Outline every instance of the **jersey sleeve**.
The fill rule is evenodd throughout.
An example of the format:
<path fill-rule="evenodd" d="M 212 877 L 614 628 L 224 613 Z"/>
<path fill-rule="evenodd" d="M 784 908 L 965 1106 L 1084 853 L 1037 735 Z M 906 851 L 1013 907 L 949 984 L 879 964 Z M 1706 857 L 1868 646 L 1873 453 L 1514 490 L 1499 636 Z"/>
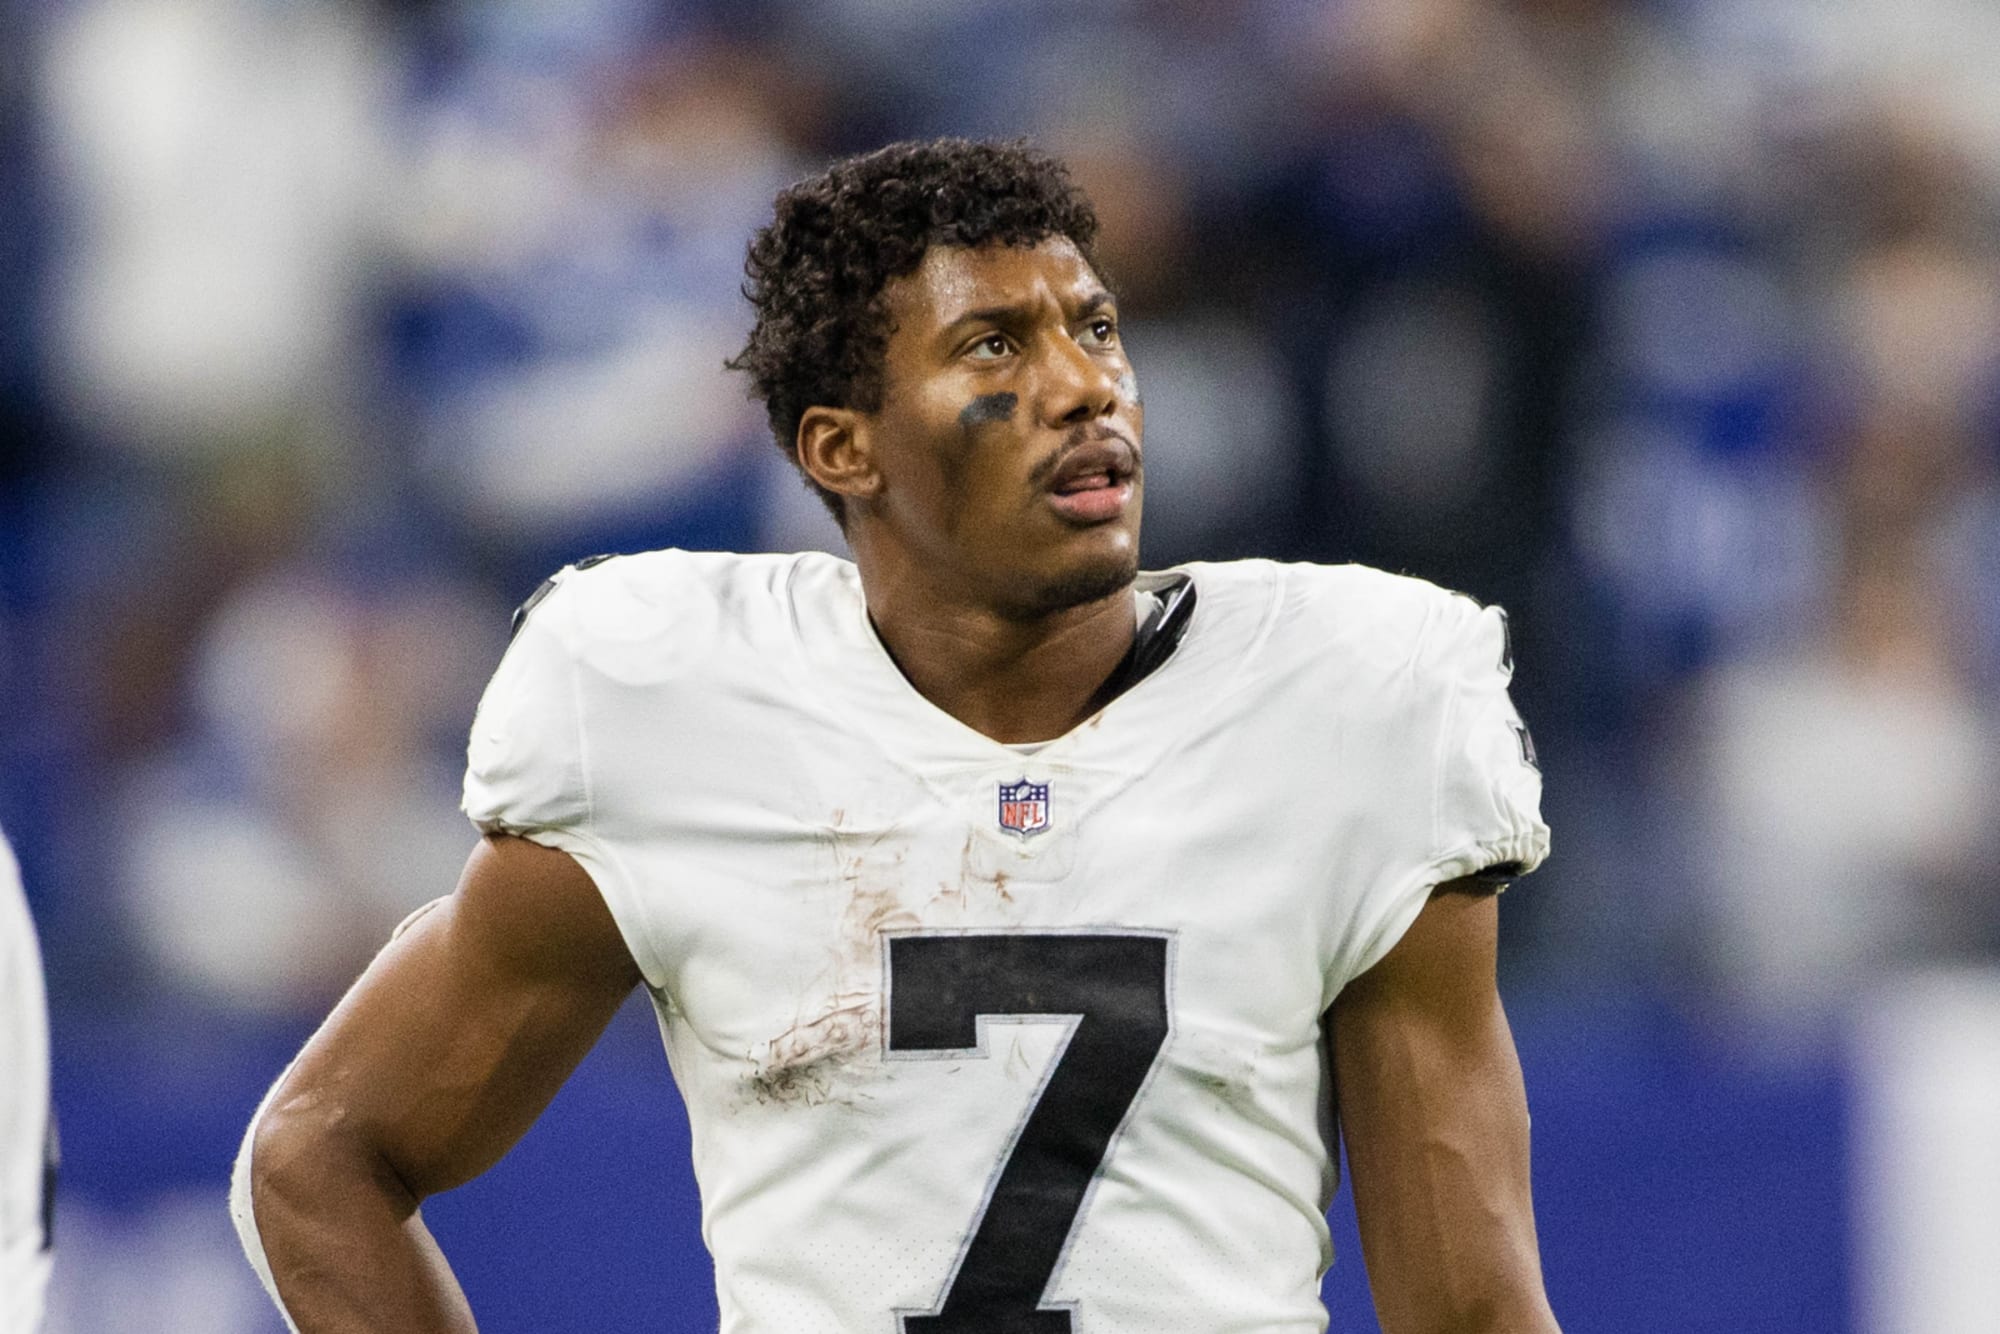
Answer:
<path fill-rule="evenodd" d="M 638 966 L 651 985 L 659 986 L 665 973 L 645 930 L 641 894 L 613 840 L 604 836 L 593 780 L 591 738 L 603 736 L 592 727 L 588 666 L 603 667 L 603 620 L 616 622 L 630 611 L 615 570 L 600 571 L 596 560 L 563 569 L 539 590 L 516 616 L 514 635 L 477 708 L 469 741 L 461 807 L 482 833 L 514 835 L 569 854 L 595 883 Z"/>
<path fill-rule="evenodd" d="M 469 742 L 461 808 L 482 832 L 514 834 L 554 843 L 551 833 L 578 830 L 589 817 L 589 796 L 584 767 L 575 663 L 559 627 L 568 609 L 559 574 L 545 597 L 539 594 L 530 605 L 535 614 L 519 618 L 516 632 L 478 706 Z"/>
<path fill-rule="evenodd" d="M 1539 813 L 1541 782 L 1528 733 L 1508 694 L 1512 671 L 1504 613 L 1431 586 L 1422 586 L 1421 628 L 1392 688 L 1384 697 L 1378 753 L 1402 758 L 1377 781 L 1369 816 L 1389 844 L 1377 848 L 1334 955 L 1330 994 L 1374 965 L 1400 940 L 1438 885 L 1475 876 L 1500 886 L 1536 868 L 1549 853 L 1549 831 Z"/>
<path fill-rule="evenodd" d="M 1541 782 L 1530 735 L 1508 693 L 1512 664 L 1504 612 L 1456 597 L 1425 647 L 1431 650 L 1429 663 L 1419 662 L 1419 674 L 1433 677 L 1442 702 L 1435 767 L 1437 793 L 1432 816 L 1439 882 L 1475 875 L 1501 881 L 1533 871 L 1548 855 L 1550 834 L 1540 815 Z"/>

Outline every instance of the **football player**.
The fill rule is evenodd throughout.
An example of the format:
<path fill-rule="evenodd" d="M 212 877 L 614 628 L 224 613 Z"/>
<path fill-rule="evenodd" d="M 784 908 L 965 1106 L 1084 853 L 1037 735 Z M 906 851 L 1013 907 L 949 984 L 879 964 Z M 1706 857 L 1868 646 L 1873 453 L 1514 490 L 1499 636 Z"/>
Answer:
<path fill-rule="evenodd" d="M 244 1140 L 233 1206 L 251 1260 L 299 1331 L 471 1330 L 473 1319 L 418 1206 L 494 1163 L 535 1118 L 635 985 L 648 989 L 687 1106 L 724 1331 L 1099 1334 L 1321 1331 L 1336 1129 L 1345 1136 L 1372 1288 L 1385 1330 L 1554 1330 L 1538 1270 L 1522 1077 L 1495 986 L 1496 885 L 1545 857 L 1539 780 L 1509 696 L 1502 617 L 1426 583 L 1369 570 L 1243 562 L 1139 573 L 1144 413 L 1113 295 L 1093 259 L 1094 214 L 1057 163 L 1020 146 L 944 141 L 890 146 L 786 190 L 748 256 L 756 327 L 741 358 L 782 444 L 841 520 L 855 559 L 658 552 L 579 563 L 531 598 L 475 719 L 463 800 L 485 836 L 455 893 L 402 929 L 275 1086 Z"/>
<path fill-rule="evenodd" d="M 14 857 L 4 835 L 0 835 L 0 1073 L 0 1231 L 0 1334 L 30 1334 L 41 1328 L 46 1289 L 50 1273 L 55 1146 L 51 1101 L 49 1033 L 40 952 Z"/>

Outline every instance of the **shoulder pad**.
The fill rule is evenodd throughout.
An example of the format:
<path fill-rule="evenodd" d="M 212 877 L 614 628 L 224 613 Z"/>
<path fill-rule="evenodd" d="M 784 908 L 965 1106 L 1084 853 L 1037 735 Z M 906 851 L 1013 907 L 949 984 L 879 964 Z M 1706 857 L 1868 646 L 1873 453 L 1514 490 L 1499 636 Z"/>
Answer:
<path fill-rule="evenodd" d="M 1487 604 L 1470 594 L 1456 589 L 1446 589 L 1453 597 L 1461 599 L 1480 611 L 1493 610 L 1498 617 L 1501 634 L 1501 643 L 1498 667 L 1505 676 L 1511 679 L 1515 670 L 1515 663 L 1511 640 L 1511 621 L 1505 608 L 1497 604 Z"/>
<path fill-rule="evenodd" d="M 518 635 L 528 616 L 557 586 L 565 573 L 589 569 L 614 558 L 616 553 L 604 553 L 591 556 L 575 562 L 556 574 L 545 579 L 513 613 L 510 622 L 510 640 Z"/>

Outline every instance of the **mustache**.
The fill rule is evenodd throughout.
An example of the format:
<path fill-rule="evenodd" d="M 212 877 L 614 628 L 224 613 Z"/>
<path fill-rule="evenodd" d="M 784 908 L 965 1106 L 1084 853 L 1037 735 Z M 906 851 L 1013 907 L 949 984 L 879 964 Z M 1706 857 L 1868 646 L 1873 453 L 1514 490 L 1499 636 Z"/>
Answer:
<path fill-rule="evenodd" d="M 1124 432 L 1101 422 L 1079 423 L 1071 428 L 1060 445 L 1036 464 L 1030 475 L 1032 485 L 1044 486 L 1052 479 L 1068 457 L 1078 449 L 1094 444 L 1113 441 L 1123 444 L 1130 452 L 1135 473 L 1143 468 L 1143 451 L 1139 444 Z"/>

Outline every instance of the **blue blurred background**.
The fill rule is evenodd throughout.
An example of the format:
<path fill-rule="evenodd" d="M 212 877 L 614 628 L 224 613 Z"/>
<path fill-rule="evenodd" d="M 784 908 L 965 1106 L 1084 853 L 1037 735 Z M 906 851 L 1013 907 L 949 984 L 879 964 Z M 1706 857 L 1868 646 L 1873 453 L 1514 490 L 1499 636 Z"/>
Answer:
<path fill-rule="evenodd" d="M 1370 562 L 1423 575 L 1509 607 L 1557 855 L 1505 898 L 1503 976 L 1531 1090 L 1543 1255 L 1556 1311 L 1577 1331 L 1988 1332 L 2000 1303 L 2000 819 L 2000 376 L 2000 11 L 1981 0 L 976 0 L 946 5 L 883 0 L 5 0 L 0 33 L 0 819 L 18 846 L 47 953 L 65 1162 L 51 1330 L 267 1334 L 275 1327 L 224 1219 L 226 1165 L 260 1092 L 405 911 L 450 887 L 474 836 L 454 807 L 465 729 L 516 602 L 567 559 L 639 547 L 838 548 L 723 360 L 747 331 L 740 257 L 776 189 L 837 154 L 930 134 L 1034 135 L 1094 193 L 1150 412 L 1146 563 L 1250 554 Z M 629 1009 L 536 1130 L 492 1176 L 428 1207 L 489 1332 L 714 1328 L 680 1108 L 647 1015 Z M 1349 1220 L 1328 1288 L 1337 1331 L 1374 1330 Z"/>

